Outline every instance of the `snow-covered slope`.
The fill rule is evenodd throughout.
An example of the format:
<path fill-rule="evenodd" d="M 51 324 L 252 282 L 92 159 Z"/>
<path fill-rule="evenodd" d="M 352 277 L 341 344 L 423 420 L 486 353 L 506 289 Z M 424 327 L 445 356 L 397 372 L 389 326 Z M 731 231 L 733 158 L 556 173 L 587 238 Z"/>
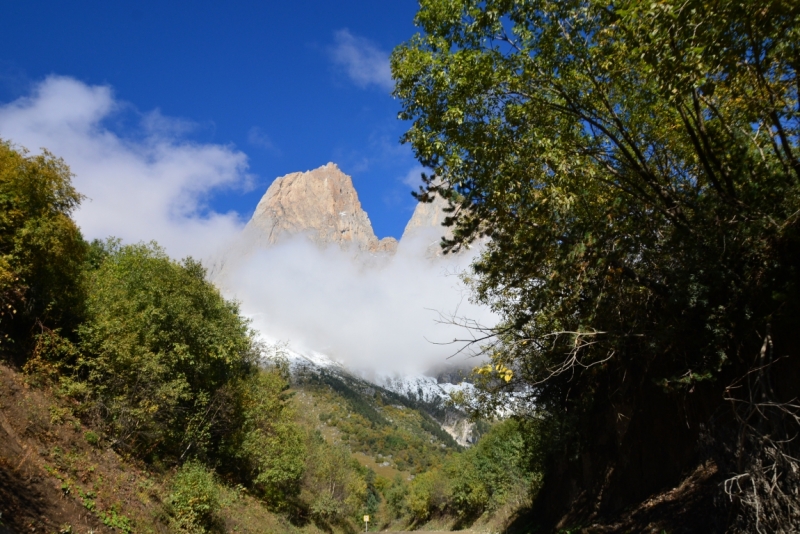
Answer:
<path fill-rule="evenodd" d="M 457 384 L 445 382 L 439 382 L 437 378 L 430 376 L 419 374 L 412 374 L 410 375 L 402 375 L 380 376 L 374 379 L 373 382 L 391 391 L 422 402 L 431 403 L 449 400 L 451 392 L 473 388 L 471 384 L 463 382 Z"/>
<path fill-rule="evenodd" d="M 279 350 L 282 356 L 287 359 L 292 370 L 307 369 L 313 370 L 318 369 L 337 370 L 335 371 L 347 372 L 344 366 L 325 355 L 315 351 L 303 351 L 287 346 L 282 346 Z"/>

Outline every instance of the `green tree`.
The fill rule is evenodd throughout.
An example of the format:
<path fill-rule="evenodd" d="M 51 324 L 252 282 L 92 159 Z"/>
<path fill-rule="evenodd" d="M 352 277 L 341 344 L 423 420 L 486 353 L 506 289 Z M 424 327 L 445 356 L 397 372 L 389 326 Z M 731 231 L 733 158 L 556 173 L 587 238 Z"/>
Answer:
<path fill-rule="evenodd" d="M 365 474 L 361 472 L 361 467 L 346 447 L 340 444 L 330 445 L 317 433 L 312 433 L 309 437 L 307 447 L 306 469 L 303 477 L 301 499 L 313 518 L 324 523 L 343 523 L 350 519 L 361 520 L 357 516 L 367 501 L 368 491 Z"/>
<path fill-rule="evenodd" d="M 450 201 L 454 237 L 443 245 L 451 251 L 482 235 L 491 238 L 471 277 L 477 301 L 490 305 L 502 319 L 482 348 L 492 360 L 477 376 L 490 393 L 481 397 L 490 405 L 506 401 L 501 391 L 524 388 L 536 414 L 552 422 L 544 425 L 563 467 L 601 496 L 601 510 L 614 511 L 615 488 L 634 485 L 636 499 L 676 480 L 692 454 L 658 455 L 664 444 L 644 440 L 661 432 L 672 450 L 692 451 L 709 416 L 728 397 L 734 409 L 716 420 L 717 443 L 748 443 L 746 448 L 727 453 L 757 488 L 739 501 L 753 505 L 741 521 L 776 527 L 799 519 L 788 519 L 798 446 L 786 442 L 798 429 L 787 401 L 796 396 L 798 295 L 800 183 L 798 104 L 800 9 L 795 2 L 584 0 L 423 0 L 415 22 L 423 31 L 395 50 L 391 61 L 403 118 L 412 124 L 404 139 L 435 177 L 417 195 L 424 202 L 439 194 Z M 772 492 L 758 466 L 767 446 L 781 451 L 775 463 L 786 477 L 780 491 Z M 624 467 L 632 454 L 646 464 L 650 476 L 639 479 Z M 763 398 L 762 410 L 749 401 Z"/>
<path fill-rule="evenodd" d="M 440 469 L 436 468 L 427 471 L 416 476 L 409 485 L 409 490 L 406 500 L 406 505 L 413 521 L 421 523 L 426 521 L 435 515 L 440 515 L 448 511 L 448 506 L 450 502 L 450 480 Z"/>
<path fill-rule="evenodd" d="M 295 415 L 286 394 L 289 384 L 287 379 L 288 369 L 284 362 L 278 362 L 276 366 L 260 370 L 241 384 L 242 395 L 243 435 L 235 444 L 235 454 L 244 460 L 247 472 L 245 477 L 256 489 L 260 496 L 276 508 L 285 507 L 299 494 L 306 461 L 306 444 L 301 428 L 295 422 Z"/>
<path fill-rule="evenodd" d="M 498 423 L 473 447 L 455 456 L 443 467 L 451 483 L 450 508 L 466 519 L 475 518 L 487 511 L 492 513 L 507 503 L 521 505 L 539 478 L 533 470 L 524 442 L 525 425 L 514 419 L 509 419 Z M 511 502 L 516 497 L 523 497 L 517 502 Z"/>
<path fill-rule="evenodd" d="M 219 490 L 215 474 L 200 463 L 195 461 L 188 461 L 177 472 L 171 483 L 171 491 L 167 500 L 168 509 L 171 514 L 174 528 L 178 531 L 193 534 L 202 534 L 214 529 L 218 520 L 218 513 L 221 507 L 220 502 Z"/>
<path fill-rule="evenodd" d="M 396 474 L 390 485 L 386 489 L 384 493 L 387 505 L 392 518 L 400 518 L 405 512 L 407 507 L 406 501 L 408 494 L 408 486 L 403 480 L 400 474 Z"/>
<path fill-rule="evenodd" d="M 83 197 L 71 186 L 72 175 L 64 162 L 46 151 L 36 156 L 29 156 L 25 150 L 14 148 L 10 143 L 0 140 L 0 352 L 14 356 L 19 361 L 23 361 L 30 353 L 35 336 L 44 329 L 64 329 L 65 334 L 71 332 L 81 319 L 83 306 L 83 265 L 87 248 L 78 228 L 70 216 Z"/>
<path fill-rule="evenodd" d="M 239 397 L 234 385 L 252 372 L 258 352 L 246 321 L 238 313 L 237 305 L 224 299 L 205 278 L 205 271 L 199 263 L 191 259 L 178 263 L 168 258 L 164 251 L 154 244 L 122 246 L 109 240 L 107 257 L 91 275 L 87 305 L 87 320 L 79 327 L 80 351 L 72 391 L 86 394 L 119 448 L 172 461 L 213 454 L 240 425 Z"/>

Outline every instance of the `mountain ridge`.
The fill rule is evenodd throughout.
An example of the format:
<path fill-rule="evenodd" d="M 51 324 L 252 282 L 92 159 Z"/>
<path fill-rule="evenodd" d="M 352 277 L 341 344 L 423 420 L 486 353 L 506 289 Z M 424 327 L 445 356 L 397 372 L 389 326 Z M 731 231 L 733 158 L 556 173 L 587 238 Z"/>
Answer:
<path fill-rule="evenodd" d="M 301 351 L 285 345 L 274 346 L 273 356 L 287 361 L 294 381 L 303 381 L 302 377 L 328 375 L 355 385 L 356 390 L 373 389 L 388 394 L 393 394 L 403 399 L 402 403 L 430 416 L 459 446 L 466 447 L 473 445 L 486 430 L 485 426 L 477 425 L 462 411 L 449 404 L 451 392 L 473 389 L 473 385 L 463 381 L 456 382 L 423 374 L 389 375 L 378 375 L 367 377 L 351 371 L 347 367 L 323 354 L 313 351 Z"/>
<path fill-rule="evenodd" d="M 368 215 L 362 206 L 350 176 L 346 174 L 332 161 L 325 165 L 308 171 L 290 173 L 275 179 L 260 200 L 243 232 L 243 239 L 252 247 L 267 247 L 298 234 L 303 234 L 318 246 L 337 245 L 344 249 L 355 246 L 360 252 L 378 255 L 395 255 L 400 244 L 419 239 L 428 239 L 426 257 L 440 256 L 439 240 L 443 237 L 453 237 L 450 229 L 443 226 L 447 201 L 437 196 L 431 203 L 418 203 L 399 240 L 392 237 L 377 239 Z"/>

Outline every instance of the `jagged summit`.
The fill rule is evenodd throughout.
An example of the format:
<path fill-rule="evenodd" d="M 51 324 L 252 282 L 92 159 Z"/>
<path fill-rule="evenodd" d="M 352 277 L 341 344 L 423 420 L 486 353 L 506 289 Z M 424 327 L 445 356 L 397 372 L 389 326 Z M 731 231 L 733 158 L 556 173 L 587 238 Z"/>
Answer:
<path fill-rule="evenodd" d="M 244 231 L 250 242 L 262 247 L 271 245 L 286 237 L 304 233 L 314 242 L 320 245 L 336 244 L 344 248 L 355 246 L 361 251 L 373 253 L 394 253 L 398 242 L 393 238 L 377 239 L 367 214 L 362 208 L 350 177 L 342 172 L 336 164 L 330 163 L 310 171 L 292 173 L 276 179 L 263 196 Z"/>

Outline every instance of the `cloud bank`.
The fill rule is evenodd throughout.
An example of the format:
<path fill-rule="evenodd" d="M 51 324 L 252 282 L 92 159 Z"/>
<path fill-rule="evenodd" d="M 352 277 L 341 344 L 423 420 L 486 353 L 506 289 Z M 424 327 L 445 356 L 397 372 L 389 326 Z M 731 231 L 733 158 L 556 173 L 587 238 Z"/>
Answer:
<path fill-rule="evenodd" d="M 440 323 L 440 319 L 453 315 L 464 316 L 490 325 L 496 320 L 487 309 L 472 304 L 458 274 L 469 265 L 476 252 L 443 258 L 425 257 L 427 247 L 438 240 L 439 230 L 431 229 L 402 242 L 396 255 L 390 259 L 365 258 L 335 245 L 321 249 L 302 236 L 259 250 L 229 266 L 221 285 L 241 301 L 242 311 L 253 320 L 253 324 L 268 341 L 287 341 L 296 348 L 320 352 L 352 368 L 383 373 L 423 372 L 447 364 L 475 364 L 460 356 L 447 360 L 462 344 L 447 344 L 468 334 L 464 329 Z"/>
<path fill-rule="evenodd" d="M 346 28 L 334 33 L 334 45 L 331 50 L 331 56 L 335 64 L 343 69 L 348 76 L 357 86 L 364 88 L 374 85 L 390 91 L 394 88 L 394 82 L 392 78 L 388 53 L 381 50 L 372 42 L 364 38 L 352 35 Z"/>
<path fill-rule="evenodd" d="M 236 213 L 218 213 L 209 209 L 206 202 L 210 195 L 222 188 L 245 188 L 250 182 L 245 154 L 223 145 L 191 142 L 183 137 L 194 127 L 189 121 L 165 117 L 157 110 L 142 114 L 140 123 L 129 139 L 113 132 L 105 125 L 130 105 L 116 99 L 109 86 L 90 86 L 72 78 L 52 76 L 35 86 L 30 95 L 0 106 L 0 137 L 35 153 L 43 147 L 65 160 L 75 175 L 74 187 L 87 198 L 73 216 L 88 239 L 116 236 L 128 242 L 157 240 L 174 258 L 189 255 L 206 258 L 240 232 L 244 224 Z"/>

